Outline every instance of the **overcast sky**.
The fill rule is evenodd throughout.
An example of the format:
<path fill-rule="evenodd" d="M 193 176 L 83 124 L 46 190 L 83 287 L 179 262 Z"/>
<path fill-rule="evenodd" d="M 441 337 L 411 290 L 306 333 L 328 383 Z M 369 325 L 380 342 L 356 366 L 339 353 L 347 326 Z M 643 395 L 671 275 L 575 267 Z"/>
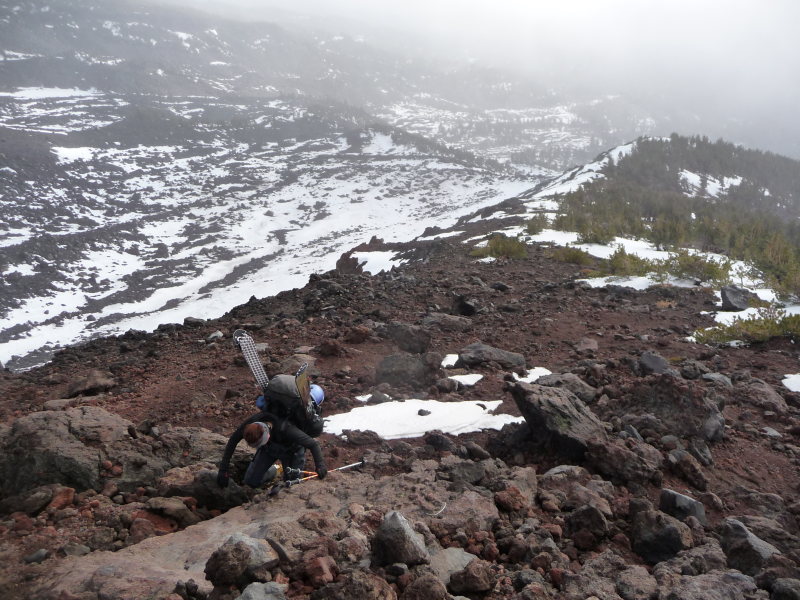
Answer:
<path fill-rule="evenodd" d="M 309 27 L 322 23 L 365 35 L 370 43 L 406 41 L 406 49 L 427 50 L 442 57 L 476 61 L 529 73 L 547 86 L 589 88 L 635 95 L 667 104 L 677 103 L 704 116 L 720 111 L 740 120 L 756 120 L 777 127 L 793 115 L 800 102 L 800 0 L 401 0 L 291 0 L 171 0 L 227 14 L 283 22 L 290 14 L 306 16 Z"/>
<path fill-rule="evenodd" d="M 184 0 L 229 15 L 237 11 L 244 15 L 278 19 L 288 11 L 318 17 L 335 25 L 337 18 L 347 18 L 363 27 L 365 35 L 380 27 L 419 34 L 459 57 L 469 57 L 533 69 L 543 63 L 563 67 L 566 74 L 592 76 L 591 68 L 615 69 L 615 74 L 624 74 L 631 65 L 638 70 L 665 69 L 695 73 L 702 68 L 710 79 L 729 80 L 745 74 L 767 85 L 782 77 L 799 80 L 800 40 L 796 29 L 800 23 L 800 1 L 784 0 L 496 0 L 306 0 L 281 1 L 267 0 Z"/>

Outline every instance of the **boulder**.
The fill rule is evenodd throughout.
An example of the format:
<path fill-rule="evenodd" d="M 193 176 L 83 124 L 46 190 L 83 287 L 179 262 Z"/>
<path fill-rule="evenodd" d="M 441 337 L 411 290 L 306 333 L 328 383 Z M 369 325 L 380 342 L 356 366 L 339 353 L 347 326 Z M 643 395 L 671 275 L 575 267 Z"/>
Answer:
<path fill-rule="evenodd" d="M 469 594 L 484 593 L 490 591 L 494 586 L 495 576 L 490 563 L 479 559 L 475 559 L 468 564 L 463 570 L 455 573 L 451 577 L 448 587 L 451 592 L 457 594 Z"/>
<path fill-rule="evenodd" d="M 426 355 L 394 354 L 384 357 L 376 369 L 376 383 L 387 383 L 393 386 L 403 386 L 417 389 L 427 387 L 435 381 L 441 360 L 435 361 L 426 359 Z"/>
<path fill-rule="evenodd" d="M 397 595 L 393 588 L 383 579 L 375 575 L 360 570 L 356 570 L 350 573 L 340 576 L 339 580 L 316 590 L 310 596 L 311 600 L 397 600 Z"/>
<path fill-rule="evenodd" d="M 459 315 L 472 316 L 481 311 L 481 304 L 476 298 L 468 298 L 462 295 L 458 295 L 453 298 L 452 309 L 453 312 Z"/>
<path fill-rule="evenodd" d="M 660 481 L 663 458 L 660 451 L 649 444 L 630 438 L 624 441 L 617 439 L 608 441 L 588 440 L 586 458 L 589 464 L 598 472 L 615 482 L 630 483 L 628 482 L 643 483 L 651 481 Z"/>
<path fill-rule="evenodd" d="M 130 422 L 97 406 L 79 406 L 64 410 L 36 412 L 16 419 L 10 431 L 0 443 L 0 496 L 22 492 L 47 483 L 58 483 L 75 488 L 78 492 L 88 489 L 100 490 L 110 480 L 121 491 L 131 491 L 140 486 L 151 485 L 170 468 L 204 460 L 218 461 L 228 439 L 201 428 L 171 428 L 156 437 L 154 428 L 151 435 L 139 434 Z"/>
<path fill-rule="evenodd" d="M 248 585 L 240 595 L 234 600 L 286 600 L 285 592 L 288 586 L 285 584 L 281 584 L 274 582 L 270 582 L 264 583 L 256 582 Z"/>
<path fill-rule="evenodd" d="M 486 466 L 481 462 L 466 460 L 453 456 L 445 456 L 441 462 L 438 470 L 438 477 L 453 482 L 465 482 L 471 484 L 477 484 L 483 479 L 486 474 Z"/>
<path fill-rule="evenodd" d="M 721 539 L 721 546 L 727 558 L 729 566 L 749 575 L 754 576 L 759 572 L 773 554 L 779 554 L 781 550 L 761 539 L 748 530 L 742 522 L 731 518 L 726 518 L 720 527 Z"/>
<path fill-rule="evenodd" d="M 741 522 L 756 536 L 778 548 L 781 552 L 789 554 L 796 551 L 800 557 L 800 537 L 796 534 L 798 530 L 792 517 L 788 514 L 782 516 L 781 522 L 775 519 L 758 515 L 746 515 L 732 517 Z"/>
<path fill-rule="evenodd" d="M 491 530 L 492 525 L 500 517 L 498 509 L 491 495 L 484 495 L 475 491 L 456 492 L 447 502 L 444 510 L 427 518 L 426 521 L 431 529 L 442 535 L 452 535 L 461 530 L 469 534 L 478 531 Z"/>
<path fill-rule="evenodd" d="M 681 365 L 680 370 L 680 374 L 683 378 L 692 380 L 701 378 L 705 374 L 710 372 L 709 368 L 701 362 L 691 359 L 686 359 Z"/>
<path fill-rule="evenodd" d="M 655 566 L 652 573 L 664 587 L 668 586 L 669 581 L 674 579 L 675 575 L 697 575 L 727 568 L 727 559 L 718 541 L 713 538 L 708 538 L 703 544 L 680 552 L 674 557 Z"/>
<path fill-rule="evenodd" d="M 609 482 L 594 480 L 585 468 L 571 465 L 560 465 L 549 470 L 540 477 L 539 486 L 540 490 L 549 494 L 556 500 L 561 510 L 572 510 L 587 504 L 596 508 L 607 518 L 613 517 L 609 499 L 614 497 L 614 486 Z"/>
<path fill-rule="evenodd" d="M 789 411 L 788 406 L 784 398 L 769 384 L 759 379 L 753 378 L 747 382 L 735 385 L 733 394 L 735 398 L 740 401 L 760 408 L 764 410 L 772 411 L 780 415 L 785 415 Z"/>
<path fill-rule="evenodd" d="M 536 380 L 536 384 L 550 387 L 563 388 L 571 392 L 583 402 L 591 402 L 597 396 L 597 389 L 589 385 L 576 375 L 572 373 L 563 373 L 561 374 L 553 374 L 541 376 Z"/>
<path fill-rule="evenodd" d="M 780 578 L 775 581 L 772 590 L 772 595 L 770 596 L 770 600 L 800 600 L 800 579 L 784 578 Z"/>
<path fill-rule="evenodd" d="M 647 501 L 641 500 L 631 501 L 631 534 L 632 548 L 646 563 L 655 564 L 673 557 L 680 551 L 691 548 L 693 540 L 690 528 L 676 519 L 660 511 L 654 510 Z"/>
<path fill-rule="evenodd" d="M 3 496 L 49 483 L 62 483 L 80 490 L 101 488 L 100 466 L 106 455 L 101 446 L 119 441 L 123 436 L 127 437 L 129 422 L 98 407 L 80 407 L 59 411 L 48 411 L 33 413 L 15 420 L 0 459 L 0 492 Z"/>
<path fill-rule="evenodd" d="M 216 484 L 217 468 L 213 463 L 201 462 L 184 467 L 176 467 L 169 470 L 156 481 L 156 492 L 159 496 L 170 497 L 175 496 L 195 498 L 199 505 L 211 509 L 225 510 L 242 504 L 248 500 L 247 491 L 232 480 L 226 488 L 221 488 Z"/>
<path fill-rule="evenodd" d="M 593 548 L 608 536 L 609 530 L 608 522 L 601 511 L 590 505 L 585 505 L 570 513 L 565 519 L 565 524 L 564 533 L 567 537 L 572 538 L 576 547 L 583 550 L 588 550 Z"/>
<path fill-rule="evenodd" d="M 513 467 L 510 474 L 507 475 L 505 480 L 509 484 L 505 487 L 512 486 L 518 489 L 527 503 L 534 504 L 538 486 L 536 470 L 532 465 L 527 467 Z"/>
<path fill-rule="evenodd" d="M 421 327 L 395 321 L 387 325 L 386 329 L 386 333 L 389 339 L 396 343 L 399 348 L 404 351 L 416 354 L 421 354 L 427 351 L 431 342 L 431 334 Z"/>
<path fill-rule="evenodd" d="M 583 337 L 573 346 L 575 350 L 578 354 L 587 355 L 592 355 L 598 350 L 599 346 L 597 340 L 593 338 Z"/>
<path fill-rule="evenodd" d="M 0 501 L 0 514 L 8 514 L 16 512 L 21 512 L 30 516 L 34 516 L 44 509 L 50 502 L 53 498 L 55 492 L 60 486 L 57 484 L 49 484 L 34 488 L 26 492 L 14 495 Z"/>
<path fill-rule="evenodd" d="M 547 446 L 560 455 L 570 459 L 583 459 L 590 439 L 606 441 L 607 437 L 605 426 L 584 403 L 568 390 L 518 382 L 510 388 L 518 407 L 529 427 L 535 443 Z"/>
<path fill-rule="evenodd" d="M 701 380 L 714 383 L 719 385 L 725 388 L 732 388 L 733 384 L 730 378 L 724 374 L 718 373 L 713 373 L 707 372 L 702 375 Z"/>
<path fill-rule="evenodd" d="M 667 600 L 768 600 L 767 592 L 759 591 L 752 578 L 735 571 L 717 571 L 695 576 L 681 576 L 670 589 L 663 591 L 659 598 Z"/>
<path fill-rule="evenodd" d="M 449 547 L 433 553 L 430 558 L 430 566 L 444 585 L 448 584 L 453 573 L 461 571 L 473 560 L 478 557 L 458 547 Z"/>
<path fill-rule="evenodd" d="M 610 549 L 587 560 L 577 573 L 565 572 L 563 576 L 563 585 L 562 590 L 564 598 L 586 599 L 594 597 L 603 600 L 619 600 L 623 597 L 618 593 L 619 579 L 628 569 L 626 562 Z M 643 578 L 634 584 L 635 587 L 654 587 L 655 581 L 647 582 Z M 631 572 L 626 576 L 629 581 L 637 574 Z"/>
<path fill-rule="evenodd" d="M 487 363 L 493 362 L 505 369 L 512 370 L 518 368 L 524 368 L 526 363 L 524 356 L 521 354 L 500 349 L 490 346 L 481 342 L 476 342 L 465 347 L 459 353 L 459 358 L 457 363 L 468 367 L 475 367 Z"/>
<path fill-rule="evenodd" d="M 396 511 L 391 511 L 385 515 L 372 540 L 373 561 L 378 565 L 386 565 L 396 563 L 402 563 L 411 566 L 430 562 L 430 556 L 422 536 L 415 532 L 403 515 Z"/>
<path fill-rule="evenodd" d="M 169 498 L 161 497 L 155 497 L 147 500 L 146 507 L 150 510 L 156 513 L 175 520 L 180 526 L 185 527 L 198 523 L 202 520 L 198 515 L 191 511 L 181 499 L 174 497 Z"/>
<path fill-rule="evenodd" d="M 648 571 L 644 566 L 632 566 L 622 571 L 616 578 L 616 591 L 623 600 L 647 600 L 656 597 L 659 587 L 657 581 Z"/>
<path fill-rule="evenodd" d="M 469 331 L 472 327 L 472 321 L 466 317 L 442 313 L 432 312 L 422 319 L 422 324 L 425 328 L 435 326 L 443 331 L 456 332 L 464 332 Z"/>
<path fill-rule="evenodd" d="M 228 586 L 241 584 L 251 556 L 251 551 L 246 543 L 239 541 L 225 544 L 213 553 L 208 560 L 205 567 L 205 573 L 208 580 L 212 582 L 214 586 Z"/>
<path fill-rule="evenodd" d="M 425 574 L 413 580 L 403 591 L 400 600 L 449 600 L 450 596 L 447 591 L 445 584 L 432 574 Z"/>
<path fill-rule="evenodd" d="M 113 388 L 117 383 L 110 374 L 94 369 L 87 373 L 78 377 L 70 383 L 66 394 L 67 398 L 72 398 L 79 395 L 92 396 L 105 392 Z"/>
<path fill-rule="evenodd" d="M 279 556 L 266 540 L 254 538 L 242 533 L 238 532 L 232 535 L 211 555 L 206 563 L 204 571 L 207 577 L 215 586 L 236 585 L 241 585 L 254 581 L 267 581 L 271 576 L 268 571 L 279 564 Z"/>
<path fill-rule="evenodd" d="M 697 518 L 700 523 L 705 526 L 707 522 L 705 510 L 703 503 L 684 495 L 669 489 L 662 489 L 659 502 L 659 509 L 664 512 L 682 521 L 691 516 Z"/>
<path fill-rule="evenodd" d="M 728 285 L 721 287 L 722 311 L 731 311 L 736 312 L 745 310 L 753 305 L 753 302 L 760 300 L 756 294 L 745 288 L 733 285 Z"/>
<path fill-rule="evenodd" d="M 700 437 L 708 441 L 717 441 L 723 438 L 725 421 L 716 402 L 708 397 L 705 386 L 696 381 L 689 381 L 667 375 L 654 375 L 637 381 L 618 403 L 616 410 L 634 415 L 647 415 L 654 425 L 658 426 L 660 435 L 671 434 L 685 438 Z"/>
<path fill-rule="evenodd" d="M 668 456 L 668 463 L 672 471 L 691 485 L 701 491 L 706 491 L 708 484 L 708 480 L 698 460 L 687 451 L 679 449 L 673 449 Z"/>
<path fill-rule="evenodd" d="M 643 375 L 672 373 L 676 373 L 670 366 L 669 362 L 665 358 L 658 354 L 651 351 L 645 351 L 640 356 L 638 364 L 640 371 Z"/>

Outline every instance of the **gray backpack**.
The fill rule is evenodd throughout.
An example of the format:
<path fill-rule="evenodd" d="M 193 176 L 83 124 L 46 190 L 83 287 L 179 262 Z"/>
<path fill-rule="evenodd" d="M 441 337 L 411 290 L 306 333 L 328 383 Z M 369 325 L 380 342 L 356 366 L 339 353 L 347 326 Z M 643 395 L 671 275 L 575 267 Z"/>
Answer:
<path fill-rule="evenodd" d="M 290 420 L 303 430 L 305 424 L 316 416 L 315 405 L 309 394 L 305 400 L 300 391 L 296 376 L 281 374 L 272 378 L 264 394 L 267 402 L 266 409 L 276 415 Z"/>

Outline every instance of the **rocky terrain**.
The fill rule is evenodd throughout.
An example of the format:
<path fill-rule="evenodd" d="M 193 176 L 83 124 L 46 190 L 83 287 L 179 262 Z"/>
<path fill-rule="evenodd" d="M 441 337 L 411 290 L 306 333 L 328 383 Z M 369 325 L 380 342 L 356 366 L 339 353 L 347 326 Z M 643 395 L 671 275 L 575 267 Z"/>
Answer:
<path fill-rule="evenodd" d="M 94 341 L 58 352 L 51 363 L 27 372 L 0 374 L 0 566 L 1 597 L 69 600 L 147 598 L 514 599 L 800 599 L 800 502 L 800 397 L 780 384 L 785 374 L 797 372 L 797 349 L 783 339 L 752 347 L 714 348 L 688 342 L 687 335 L 710 323 L 716 300 L 709 289 L 658 287 L 642 292 L 616 286 L 593 289 L 580 281 L 580 268 L 554 259 L 547 245 L 530 246 L 527 259 L 482 262 L 470 257 L 463 240 L 489 230 L 491 221 L 464 226 L 462 235 L 405 246 L 375 240 L 359 249 L 403 252 L 408 264 L 374 276 L 364 275 L 345 254 L 332 272 L 312 276 L 304 287 L 242 304 L 216 320 L 194 319 Z M 268 373 L 291 372 L 300 362 L 311 362 L 313 379 L 327 390 L 325 415 L 343 414 L 354 407 L 393 399 L 426 398 L 450 402 L 503 400 L 497 411 L 525 418 L 504 428 L 454 436 L 431 430 L 423 437 L 385 441 L 367 430 L 321 435 L 322 448 L 331 468 L 365 459 L 365 465 L 270 494 L 234 485 L 222 491 L 213 482 L 226 438 L 254 409 L 254 380 L 231 342 L 232 331 L 243 326 L 261 344 Z M 462 386 L 447 376 L 469 372 L 485 376 L 475 386 Z M 533 366 L 553 372 L 531 384 L 517 381 Z M 241 447 L 234 479 L 239 481 L 248 456 Z M 455 367 L 441 368 L 446 354 L 460 354 Z"/>

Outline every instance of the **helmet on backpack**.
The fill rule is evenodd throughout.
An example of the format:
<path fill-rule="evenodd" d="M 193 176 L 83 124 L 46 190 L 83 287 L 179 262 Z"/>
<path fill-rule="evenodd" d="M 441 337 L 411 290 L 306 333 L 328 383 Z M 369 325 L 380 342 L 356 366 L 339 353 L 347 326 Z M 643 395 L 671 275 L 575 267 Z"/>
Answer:
<path fill-rule="evenodd" d="M 325 395 L 323 389 L 319 385 L 315 384 L 310 384 L 310 395 L 316 406 L 318 406 L 324 401 Z"/>

